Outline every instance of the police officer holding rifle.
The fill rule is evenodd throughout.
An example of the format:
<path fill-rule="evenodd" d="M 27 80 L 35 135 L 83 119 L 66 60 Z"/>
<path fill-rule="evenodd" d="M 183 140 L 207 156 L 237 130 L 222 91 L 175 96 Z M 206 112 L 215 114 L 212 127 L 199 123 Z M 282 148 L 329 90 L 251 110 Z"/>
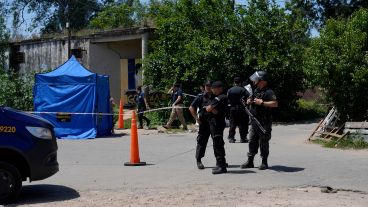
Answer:
<path fill-rule="evenodd" d="M 252 96 L 246 100 L 246 104 L 250 106 L 249 114 L 251 119 L 251 126 L 249 134 L 249 146 L 248 159 L 245 163 L 241 165 L 241 168 L 254 168 L 254 157 L 258 152 L 258 148 L 260 148 L 260 154 L 262 158 L 262 163 L 259 167 L 259 170 L 263 170 L 268 169 L 268 164 L 267 160 L 269 155 L 269 140 L 271 139 L 272 123 L 272 108 L 278 107 L 278 104 L 276 96 L 273 90 L 268 87 L 268 74 L 264 71 L 256 71 L 250 78 L 256 88 L 255 89 Z"/>

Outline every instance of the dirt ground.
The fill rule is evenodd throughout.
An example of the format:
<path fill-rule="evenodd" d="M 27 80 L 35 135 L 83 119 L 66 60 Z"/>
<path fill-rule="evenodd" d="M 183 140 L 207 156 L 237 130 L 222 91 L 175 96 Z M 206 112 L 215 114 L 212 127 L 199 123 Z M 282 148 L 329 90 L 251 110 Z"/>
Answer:
<path fill-rule="evenodd" d="M 219 206 L 244 206 L 259 207 L 276 206 L 287 207 L 296 206 L 300 207 L 309 206 L 315 206 L 338 207 L 346 206 L 351 207 L 364 207 L 368 206 L 368 195 L 365 193 L 340 190 L 336 193 L 322 193 L 320 187 L 284 188 L 279 188 L 259 190 L 243 190 L 238 188 L 217 190 L 207 190 L 205 185 L 197 186 L 177 186 L 175 189 L 171 188 L 162 189 L 156 188 L 137 189 L 131 188 L 129 190 L 114 191 L 110 190 L 98 191 L 79 192 L 80 197 L 70 200 L 39 204 L 26 204 L 26 206 L 46 206 L 61 207 L 68 206 L 72 207 L 76 206 L 80 207 L 85 206 L 130 206 L 128 207 L 140 206 L 210 206 L 214 207 Z"/>
<path fill-rule="evenodd" d="M 129 189 L 116 191 L 114 190 L 92 191 L 79 192 L 80 197 L 70 200 L 41 204 L 26 204 L 26 206 L 52 206 L 57 207 L 72 206 L 113 206 L 126 206 L 130 207 L 143 206 L 209 206 L 213 207 L 232 206 L 240 207 L 244 206 L 255 207 L 269 207 L 274 206 L 287 207 L 291 207 L 295 206 L 300 207 L 308 206 L 331 207 L 364 207 L 368 206 L 368 194 L 365 192 L 355 192 L 341 189 L 337 189 L 337 193 L 322 193 L 320 187 L 277 188 L 257 190 L 242 189 L 240 188 L 211 190 L 214 188 L 199 185 L 193 186 L 178 186 L 175 188 L 153 188 L 137 189 L 130 187 Z M 166 133 L 176 133 L 166 130 L 160 126 L 155 129 L 139 129 L 139 134 L 144 135 Z M 118 133 L 123 133 L 130 134 L 130 129 L 117 130 Z M 197 128 L 193 125 L 191 125 L 188 132 L 196 132 Z"/>

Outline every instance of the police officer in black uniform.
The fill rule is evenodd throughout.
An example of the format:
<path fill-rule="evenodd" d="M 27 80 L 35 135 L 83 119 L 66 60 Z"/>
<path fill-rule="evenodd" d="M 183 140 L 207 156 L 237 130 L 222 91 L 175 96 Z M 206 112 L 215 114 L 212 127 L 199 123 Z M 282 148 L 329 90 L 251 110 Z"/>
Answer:
<path fill-rule="evenodd" d="M 262 163 L 259 167 L 260 170 L 268 169 L 268 164 L 267 159 L 269 155 L 269 140 L 271 139 L 272 123 L 272 108 L 278 107 L 278 104 L 276 96 L 273 90 L 268 87 L 268 79 L 266 71 L 256 71 L 250 78 L 256 88 L 253 93 L 252 97 L 247 99 L 247 104 L 250 104 L 250 112 L 255 116 L 266 131 L 265 135 L 256 124 L 252 122 L 249 138 L 250 138 L 249 147 L 248 157 L 248 161 L 240 166 L 243 168 L 253 168 L 254 166 L 253 160 L 258 151 L 258 147 L 260 150 L 262 159 Z"/>
<path fill-rule="evenodd" d="M 214 96 L 211 90 L 211 81 L 207 81 L 204 85 L 204 91 L 196 96 L 196 97 L 191 104 L 189 108 L 190 112 L 194 119 L 196 119 L 196 120 L 199 125 L 199 129 L 197 139 L 197 143 L 196 152 L 195 156 L 197 161 L 197 165 L 198 169 L 204 169 L 204 166 L 201 160 L 204 156 L 210 134 L 210 125 L 208 120 L 209 120 L 210 113 L 205 110 L 205 107 L 211 104 L 211 103 L 214 98 Z M 197 112 L 197 108 L 198 110 L 198 115 Z"/>
<path fill-rule="evenodd" d="M 150 120 L 145 116 L 144 115 L 144 111 L 147 109 L 149 109 L 148 100 L 147 102 L 146 96 L 142 89 L 142 86 L 138 86 L 136 90 L 137 94 L 136 99 L 138 115 L 139 127 L 137 128 L 142 129 L 143 129 L 143 120 L 145 120 L 148 128 L 149 128 L 150 122 Z"/>
<path fill-rule="evenodd" d="M 212 83 L 211 89 L 215 97 L 212 101 L 210 105 L 206 106 L 206 112 L 210 113 L 208 120 L 209 123 L 211 136 L 213 140 L 214 153 L 216 158 L 216 167 L 212 171 L 213 174 L 219 174 L 227 172 L 226 165 L 225 152 L 223 136 L 223 132 L 226 125 L 225 122 L 225 117 L 227 105 L 228 102 L 227 97 L 224 93 L 224 84 L 220 81 L 216 81 Z"/>
<path fill-rule="evenodd" d="M 229 89 L 227 93 L 229 104 L 230 109 L 229 113 L 230 117 L 230 125 L 228 139 L 230 143 L 234 143 L 236 141 L 235 136 L 236 127 L 238 126 L 239 128 L 240 138 L 240 142 L 243 143 L 247 143 L 248 141 L 247 137 L 248 131 L 249 116 L 245 112 L 243 104 L 241 102 L 242 97 L 246 100 L 250 95 L 248 91 L 243 87 L 241 87 L 242 82 L 241 78 L 237 77 L 235 78 L 234 79 L 234 84 L 235 86 Z"/>

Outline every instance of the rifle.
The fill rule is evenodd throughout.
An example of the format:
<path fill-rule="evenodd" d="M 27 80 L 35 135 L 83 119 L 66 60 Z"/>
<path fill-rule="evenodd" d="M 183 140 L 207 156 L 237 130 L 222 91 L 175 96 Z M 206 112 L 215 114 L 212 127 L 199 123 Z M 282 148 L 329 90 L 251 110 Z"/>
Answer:
<path fill-rule="evenodd" d="M 256 117 L 251 113 L 247 107 L 246 103 L 242 97 L 241 101 L 245 109 L 246 114 L 247 113 L 251 120 L 252 121 L 255 123 L 262 132 L 264 134 L 266 134 L 266 130 L 264 128 L 260 123 Z"/>

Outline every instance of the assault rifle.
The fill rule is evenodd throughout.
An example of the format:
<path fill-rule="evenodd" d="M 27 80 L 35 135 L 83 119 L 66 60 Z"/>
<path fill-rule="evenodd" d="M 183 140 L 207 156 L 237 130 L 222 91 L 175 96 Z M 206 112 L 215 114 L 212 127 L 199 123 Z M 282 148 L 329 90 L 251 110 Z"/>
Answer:
<path fill-rule="evenodd" d="M 243 96 L 241 99 L 241 101 L 245 109 L 245 111 L 249 116 L 252 122 L 253 121 L 255 123 L 262 132 L 264 134 L 266 134 L 266 130 L 264 128 L 260 123 L 256 117 L 251 113 L 247 107 L 246 103 L 246 99 L 245 101 Z"/>

